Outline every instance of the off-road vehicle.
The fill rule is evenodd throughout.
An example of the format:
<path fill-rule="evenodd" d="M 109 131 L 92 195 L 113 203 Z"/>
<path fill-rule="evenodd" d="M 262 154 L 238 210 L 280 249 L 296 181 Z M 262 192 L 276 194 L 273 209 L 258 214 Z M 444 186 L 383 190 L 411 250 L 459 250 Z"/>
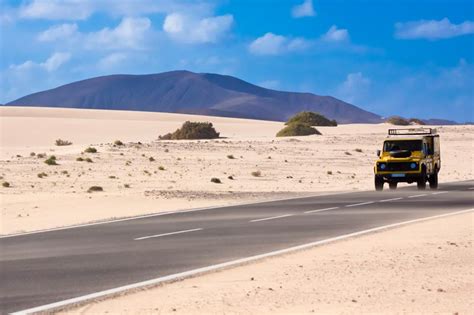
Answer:
<path fill-rule="evenodd" d="M 375 181 L 375 189 L 378 191 L 383 190 L 384 183 L 388 183 L 390 189 L 396 189 L 398 182 L 417 183 L 418 189 L 425 189 L 428 181 L 431 189 L 437 189 L 438 185 L 438 174 L 441 168 L 440 149 L 440 138 L 435 129 L 429 128 L 415 128 L 411 129 L 388 129 L 388 136 L 384 141 L 382 151 L 377 150 L 378 159 L 374 167 Z"/>

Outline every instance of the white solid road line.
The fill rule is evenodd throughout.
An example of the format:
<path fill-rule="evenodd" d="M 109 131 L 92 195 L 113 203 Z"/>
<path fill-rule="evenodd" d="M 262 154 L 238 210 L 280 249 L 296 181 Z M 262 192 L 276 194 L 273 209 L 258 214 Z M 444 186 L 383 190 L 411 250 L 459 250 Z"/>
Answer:
<path fill-rule="evenodd" d="M 321 212 L 333 210 L 341 208 L 339 207 L 329 207 L 331 208 L 327 208 L 314 210 L 303 212 L 306 214 Z"/>
<path fill-rule="evenodd" d="M 293 216 L 293 214 L 287 214 L 278 216 L 263 218 L 261 219 L 257 219 L 249 221 L 249 222 L 254 223 L 252 222 L 257 222 L 271 220 L 281 218 Z"/>
<path fill-rule="evenodd" d="M 469 190 L 474 190 L 474 187 L 470 187 L 470 188 L 467 189 Z"/>
<path fill-rule="evenodd" d="M 353 207 L 365 205 L 376 203 L 373 201 L 368 201 L 370 202 L 366 202 L 355 204 L 346 205 L 345 207 Z"/>
<path fill-rule="evenodd" d="M 394 198 L 382 200 L 378 201 L 380 202 L 387 202 L 399 200 L 404 199 L 401 197 L 397 197 L 399 198 Z"/>
<path fill-rule="evenodd" d="M 418 194 L 420 195 L 416 195 L 408 196 L 408 198 L 415 198 L 420 197 L 427 196 L 427 194 Z"/>
<path fill-rule="evenodd" d="M 436 192 L 430 193 L 433 195 L 437 195 L 441 194 L 448 193 L 448 191 L 438 191 L 440 192 Z"/>
<path fill-rule="evenodd" d="M 197 231 L 204 230 L 201 228 L 197 228 L 195 229 L 185 230 L 173 232 L 161 234 L 146 236 L 133 239 L 137 241 L 139 240 L 143 240 L 147 239 L 160 237 L 165 236 L 180 234 Z"/>
<path fill-rule="evenodd" d="M 438 215 L 390 224 L 326 239 L 275 251 L 239 259 L 196 269 L 174 274 L 114 288 L 85 295 L 40 306 L 12 313 L 12 315 L 21 315 L 32 314 L 42 312 L 50 312 L 53 310 L 58 310 L 67 306 L 77 304 L 81 304 L 103 298 L 115 296 L 123 293 L 142 288 L 150 287 L 169 282 L 180 280 L 218 270 L 222 270 L 226 268 L 233 267 L 267 258 L 298 251 L 333 242 L 375 232 L 398 227 L 413 223 L 421 222 L 433 219 L 441 218 L 474 211 L 474 208 L 464 210 Z"/>

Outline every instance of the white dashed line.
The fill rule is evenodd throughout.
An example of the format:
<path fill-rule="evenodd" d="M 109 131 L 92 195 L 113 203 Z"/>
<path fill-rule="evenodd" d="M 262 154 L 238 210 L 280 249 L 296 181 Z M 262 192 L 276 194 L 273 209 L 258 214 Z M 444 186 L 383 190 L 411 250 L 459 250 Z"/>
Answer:
<path fill-rule="evenodd" d="M 180 231 L 168 233 L 160 234 L 156 235 L 146 236 L 133 239 L 137 241 L 139 240 L 143 240 L 151 238 L 155 238 L 159 237 L 172 235 L 186 233 L 190 232 L 199 231 L 203 229 L 201 228 L 196 228 L 198 229 L 193 229 Z"/>
<path fill-rule="evenodd" d="M 438 191 L 440 192 L 436 192 L 430 193 L 433 195 L 437 195 L 441 194 L 448 193 L 448 191 Z"/>
<path fill-rule="evenodd" d="M 303 212 L 306 214 L 321 212 L 328 211 L 332 210 L 339 209 L 339 207 L 330 207 L 332 208 L 327 208 L 314 210 Z"/>
<path fill-rule="evenodd" d="M 376 203 L 373 201 L 368 201 L 370 202 L 366 202 L 355 204 L 347 205 L 344 207 L 352 207 L 366 205 Z"/>
<path fill-rule="evenodd" d="M 378 201 L 380 202 L 387 202 L 399 200 L 404 199 L 401 197 L 397 197 L 399 198 L 394 198 L 382 200 Z"/>
<path fill-rule="evenodd" d="M 469 187 L 471 188 L 467 188 L 470 190 L 474 190 L 474 187 Z"/>
<path fill-rule="evenodd" d="M 294 215 L 292 214 L 285 214 L 287 215 L 282 215 L 278 216 L 270 217 L 259 219 L 257 219 L 249 221 L 250 222 L 257 222 L 276 219 L 292 216 Z"/>
<path fill-rule="evenodd" d="M 408 198 L 415 198 L 420 197 L 427 196 L 427 194 L 418 194 L 420 195 L 416 195 L 408 196 Z"/>

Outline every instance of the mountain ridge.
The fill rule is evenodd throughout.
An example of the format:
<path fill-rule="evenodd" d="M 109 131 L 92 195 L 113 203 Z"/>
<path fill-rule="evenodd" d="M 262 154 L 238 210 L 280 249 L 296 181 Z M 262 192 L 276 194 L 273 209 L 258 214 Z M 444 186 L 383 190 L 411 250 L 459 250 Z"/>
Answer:
<path fill-rule="evenodd" d="M 335 119 L 340 123 L 375 123 L 382 122 L 382 118 L 378 115 L 364 110 L 358 107 L 330 96 L 322 96 L 310 93 L 294 92 L 273 90 L 261 87 L 232 76 L 209 73 L 196 73 L 184 70 L 178 70 L 154 74 L 135 75 L 127 74 L 118 74 L 96 77 L 73 82 L 48 90 L 37 92 L 5 104 L 9 106 L 30 106 L 126 110 L 198 114 L 229 117 L 284 121 L 296 113 L 302 111 L 313 111 L 318 112 L 331 119 Z"/>

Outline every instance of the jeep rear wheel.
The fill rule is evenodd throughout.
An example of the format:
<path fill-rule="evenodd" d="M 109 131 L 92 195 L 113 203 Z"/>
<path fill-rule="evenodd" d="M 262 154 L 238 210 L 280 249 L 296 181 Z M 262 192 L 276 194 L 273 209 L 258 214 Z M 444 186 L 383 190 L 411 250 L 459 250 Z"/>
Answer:
<path fill-rule="evenodd" d="M 426 188 L 426 180 L 427 182 L 426 170 L 424 166 L 423 167 L 423 168 L 419 178 L 417 181 L 417 188 L 420 190 L 425 190 Z"/>
<path fill-rule="evenodd" d="M 429 183 L 430 189 L 437 189 L 438 187 L 438 171 L 436 170 L 434 174 L 429 177 Z"/>
<path fill-rule="evenodd" d="M 391 182 L 389 183 L 389 187 L 392 191 L 393 190 L 397 189 L 397 184 L 399 183 L 395 182 Z"/>
<path fill-rule="evenodd" d="M 383 189 L 384 181 L 382 177 L 376 176 L 375 177 L 375 187 L 376 191 L 382 191 Z"/>

